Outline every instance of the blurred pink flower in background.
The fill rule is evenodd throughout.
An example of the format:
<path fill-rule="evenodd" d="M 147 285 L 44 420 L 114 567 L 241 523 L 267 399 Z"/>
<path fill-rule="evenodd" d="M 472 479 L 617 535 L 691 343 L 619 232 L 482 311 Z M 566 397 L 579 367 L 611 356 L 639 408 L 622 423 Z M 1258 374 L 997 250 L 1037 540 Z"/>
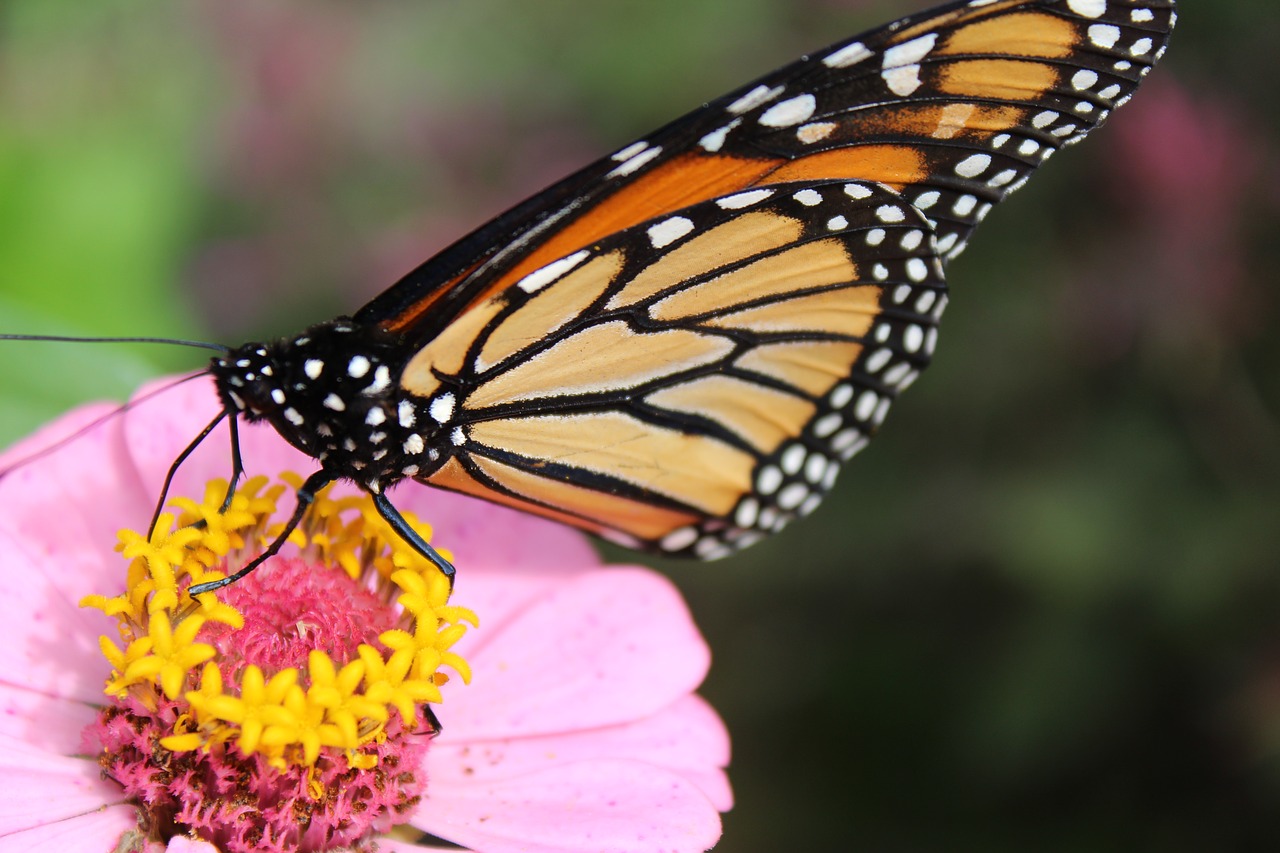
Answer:
<path fill-rule="evenodd" d="M 460 571 L 453 602 L 478 612 L 481 622 L 454 647 L 474 670 L 471 686 L 448 682 L 438 713 L 444 732 L 426 750 L 426 795 L 395 835 L 376 839 L 381 850 L 423 849 L 411 840 L 421 831 L 479 851 L 702 851 L 714 844 L 732 797 L 723 769 L 728 761 L 728 737 L 716 713 L 693 693 L 707 671 L 710 655 L 676 590 L 660 575 L 639 567 L 603 567 L 581 535 L 560 526 L 449 493 L 407 486 L 395 495 L 397 505 L 432 523 L 435 542 L 452 551 Z M 101 688 L 111 668 L 96 647 L 98 635 L 114 635 L 114 624 L 99 612 L 76 607 L 86 593 L 114 595 L 122 585 L 123 563 L 112 551 L 117 528 L 145 526 L 161 479 L 174 456 L 216 410 L 213 395 L 202 382 L 162 392 L 0 481 L 0 536 L 7 562 L 0 577 L 7 656 L 0 691 L 0 839 L 22 849 L 109 850 L 139 826 L 136 809 L 100 770 L 97 754 L 86 754 L 81 734 L 106 701 Z M 267 429 L 243 429 L 244 462 L 252 474 L 311 469 L 306 461 Z M 210 439 L 183 467 L 171 495 L 199 495 L 206 481 L 228 473 L 226 440 Z M 81 408 L 10 451 L 0 462 L 13 463 L 110 410 L 97 406 Z M 170 851 L 212 851 L 180 835 L 167 841 Z M 162 841 L 134 835 L 134 849 L 163 849 Z"/>
<path fill-rule="evenodd" d="M 1250 281 L 1248 221 L 1261 200 L 1264 147 L 1244 112 L 1228 99 L 1192 93 L 1165 74 L 1143 87 L 1142 96 L 1124 108 L 1103 137 L 1111 152 L 1096 160 L 1109 166 L 1104 185 L 1127 221 L 1122 232 L 1099 236 L 1097 258 L 1079 283 L 1078 311 L 1087 311 L 1103 356 L 1131 349 L 1135 339 L 1153 331 L 1174 349 L 1179 338 L 1188 346 L 1200 348 L 1204 339 L 1245 334 L 1256 322 L 1256 305 L 1264 286 Z"/>

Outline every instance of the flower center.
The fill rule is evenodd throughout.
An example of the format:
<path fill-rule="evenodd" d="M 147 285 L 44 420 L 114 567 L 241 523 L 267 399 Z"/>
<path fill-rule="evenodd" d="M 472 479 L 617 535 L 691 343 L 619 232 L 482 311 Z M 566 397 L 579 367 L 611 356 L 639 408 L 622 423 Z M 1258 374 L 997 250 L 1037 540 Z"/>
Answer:
<path fill-rule="evenodd" d="M 259 553 L 282 526 L 272 521 L 283 486 L 255 477 L 221 510 L 226 483 L 209 483 L 203 500 L 177 499 L 178 518 L 165 514 L 150 538 L 122 530 L 118 549 L 130 560 L 126 593 L 116 597 L 88 596 L 82 603 L 116 617 L 123 646 L 104 636 L 99 643 L 113 669 L 105 689 L 113 699 L 88 731 L 102 746 L 100 764 L 139 806 L 142 830 L 154 841 L 191 833 L 226 850 L 325 850 L 348 846 L 389 827 L 420 800 L 426 785 L 421 769 L 432 729 L 426 703 L 440 702 L 445 665 L 468 681 L 470 668 L 450 648 L 477 619 L 471 611 L 448 604 L 449 582 L 384 523 L 366 496 L 332 498 L 323 490 L 290 540 L 298 556 L 274 559 L 217 597 L 212 592 L 190 599 L 187 587 L 225 577 Z M 406 515 L 425 540 L 431 532 Z"/>

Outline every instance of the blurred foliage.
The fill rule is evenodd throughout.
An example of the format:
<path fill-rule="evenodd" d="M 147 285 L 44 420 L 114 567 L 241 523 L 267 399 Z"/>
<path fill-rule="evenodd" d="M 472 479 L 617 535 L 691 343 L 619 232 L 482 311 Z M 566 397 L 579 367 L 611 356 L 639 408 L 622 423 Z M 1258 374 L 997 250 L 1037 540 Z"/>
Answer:
<path fill-rule="evenodd" d="M 1085 145 L 1058 158 L 988 221 L 950 276 L 955 291 L 936 365 L 895 408 L 886 429 L 813 518 L 725 564 L 665 566 L 686 591 L 717 656 L 706 691 L 734 731 L 737 808 L 727 818 L 723 850 L 1254 850 L 1280 843 L 1280 347 L 1274 230 L 1279 206 L 1272 0 L 1187 3 L 1171 52 L 1143 92 Z M 225 342 L 290 332 L 361 303 L 451 239 L 582 163 L 803 52 L 925 4 L 917 0 L 700 0 L 400 2 L 11 0 L 0 7 L 0 318 L 4 331 L 202 336 Z M 7 343 L 0 365 L 0 427 L 7 438 L 90 396 L 126 394 L 145 374 L 200 365 L 202 356 L 151 349 Z"/>

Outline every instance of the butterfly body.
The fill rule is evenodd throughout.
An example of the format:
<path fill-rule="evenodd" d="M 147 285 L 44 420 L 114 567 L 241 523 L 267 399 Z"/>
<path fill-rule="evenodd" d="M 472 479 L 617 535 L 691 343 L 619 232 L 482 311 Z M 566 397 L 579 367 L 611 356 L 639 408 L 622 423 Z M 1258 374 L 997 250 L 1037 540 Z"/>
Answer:
<path fill-rule="evenodd" d="M 816 509 L 843 464 L 877 432 L 892 402 L 930 362 L 947 294 L 944 273 L 983 217 L 1058 149 L 1079 140 L 1129 97 L 1162 52 L 1175 18 L 1172 0 L 968 0 L 916 15 L 830 47 L 720 98 L 554 185 L 441 252 L 358 312 L 274 343 L 245 345 L 211 368 L 227 411 L 270 423 L 332 478 L 350 479 L 377 495 L 406 477 L 555 518 L 627 545 L 674 555 L 719 558 Z"/>
<path fill-rule="evenodd" d="M 291 444 L 316 460 L 336 478 L 347 479 L 376 494 L 405 478 L 427 471 L 439 458 L 437 434 L 445 427 L 431 415 L 441 413 L 440 403 L 407 394 L 398 383 L 406 356 L 397 336 L 375 327 L 362 327 L 344 317 L 310 327 L 300 335 L 264 343 L 249 343 L 212 360 L 210 370 L 226 411 L 239 413 L 249 422 L 266 421 Z"/>

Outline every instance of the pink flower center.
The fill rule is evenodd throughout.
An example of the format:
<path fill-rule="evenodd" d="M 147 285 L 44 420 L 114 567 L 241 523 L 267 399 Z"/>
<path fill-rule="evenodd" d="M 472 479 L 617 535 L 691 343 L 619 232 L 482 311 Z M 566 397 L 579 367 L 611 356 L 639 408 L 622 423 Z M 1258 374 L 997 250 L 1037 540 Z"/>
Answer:
<path fill-rule="evenodd" d="M 202 637 L 218 649 L 223 679 L 235 678 L 244 664 L 253 663 L 270 672 L 292 667 L 304 668 L 311 650 L 321 650 L 337 661 L 356 660 L 359 645 L 375 643 L 381 633 L 399 626 L 400 616 L 379 596 L 366 589 L 357 589 L 346 575 L 323 567 L 316 569 L 296 559 L 277 559 L 227 588 L 220 599 L 238 610 L 244 616 L 244 626 L 237 630 L 221 624 L 212 626 Z"/>

